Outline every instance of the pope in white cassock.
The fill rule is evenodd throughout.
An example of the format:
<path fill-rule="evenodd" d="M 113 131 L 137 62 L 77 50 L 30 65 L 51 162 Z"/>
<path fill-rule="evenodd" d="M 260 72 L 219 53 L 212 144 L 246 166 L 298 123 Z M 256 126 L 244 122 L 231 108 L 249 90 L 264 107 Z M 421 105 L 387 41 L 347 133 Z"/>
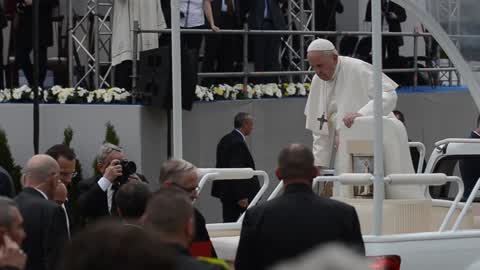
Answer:
<path fill-rule="evenodd" d="M 313 139 L 313 151 L 315 158 L 315 165 L 326 168 L 330 167 L 334 145 L 338 145 L 338 133 L 342 124 L 350 128 L 358 116 L 373 116 L 374 87 L 373 82 L 373 65 L 354 58 L 339 56 L 334 46 L 330 41 L 323 39 L 317 39 L 309 45 L 307 54 L 310 65 L 316 74 L 313 79 L 305 110 L 306 120 L 306 128 L 312 131 Z M 383 73 L 382 85 L 383 89 L 383 115 L 394 117 L 392 113 L 396 105 L 397 97 L 396 92 L 397 84 Z"/>

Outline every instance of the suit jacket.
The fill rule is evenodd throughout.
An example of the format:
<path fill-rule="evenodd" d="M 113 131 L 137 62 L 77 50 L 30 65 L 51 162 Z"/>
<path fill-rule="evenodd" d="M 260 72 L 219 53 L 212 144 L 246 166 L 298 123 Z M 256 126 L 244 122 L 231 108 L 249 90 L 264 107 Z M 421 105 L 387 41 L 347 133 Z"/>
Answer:
<path fill-rule="evenodd" d="M 407 17 L 405 9 L 399 5 L 391 1 L 387 2 L 384 0 L 382 2 L 382 12 L 385 14 L 389 12 L 392 12 L 396 14 L 398 18 L 394 20 L 387 15 L 385 18 L 389 26 L 389 32 L 402 32 L 401 26 L 401 22 L 406 21 Z M 403 37 L 399 36 L 394 36 L 392 37 L 387 37 L 391 40 L 395 42 L 397 46 L 403 46 Z M 371 22 L 371 0 L 367 4 L 367 8 L 366 12 L 365 21 Z"/>
<path fill-rule="evenodd" d="M 216 168 L 251 168 L 255 170 L 255 164 L 250 152 L 241 134 L 238 131 L 234 130 L 223 137 L 217 145 L 216 160 Z M 255 176 L 253 179 L 243 180 L 224 180 L 214 181 L 212 187 L 212 196 L 216 197 L 224 201 L 236 201 L 247 198 L 251 201 L 259 190 L 260 188 L 258 180 Z"/>
<path fill-rule="evenodd" d="M 221 20 L 222 8 L 222 4 L 224 0 L 216 0 L 211 2 L 213 15 L 214 17 L 215 24 L 220 27 L 222 27 L 221 23 L 220 25 Z M 242 0 L 233 0 L 234 2 L 234 7 L 235 11 L 234 15 L 236 20 L 236 22 L 239 26 L 242 22 L 241 15 L 241 1 L 244 1 Z"/>
<path fill-rule="evenodd" d="M 80 193 L 78 201 L 79 210 L 83 218 L 87 223 L 92 222 L 97 219 L 103 217 L 111 215 L 108 208 L 108 203 L 107 192 L 101 189 L 97 182 L 101 177 L 95 176 L 90 178 L 83 180 L 79 183 Z"/>
<path fill-rule="evenodd" d="M 206 228 L 206 223 L 205 219 L 201 213 L 198 209 L 194 208 L 195 220 L 195 233 L 194 238 L 190 246 L 190 253 L 196 257 L 200 256 L 205 257 L 212 257 L 216 258 L 217 256 L 209 235 L 208 231 Z"/>
<path fill-rule="evenodd" d="M 26 233 L 26 237 L 22 244 L 22 248 L 28 256 L 26 270 L 51 270 L 56 269 L 65 241 L 68 239 L 65 215 L 63 209 L 55 203 L 44 198 L 40 192 L 32 188 L 26 188 L 15 198 L 24 221 L 24 228 Z"/>
<path fill-rule="evenodd" d="M 245 0 L 241 0 L 241 12 L 242 18 L 245 18 L 248 12 L 248 25 L 250 29 L 262 29 L 262 24 L 264 20 L 265 0 Z M 287 4 L 287 0 L 266 0 L 268 3 L 270 14 L 270 18 L 272 21 L 274 28 L 269 30 L 286 30 L 287 26 L 280 4 Z"/>
<path fill-rule="evenodd" d="M 315 31 L 336 31 L 336 13 L 343 13 L 344 9 L 343 5 L 340 0 L 326 0 L 322 1 L 315 1 Z"/>
<path fill-rule="evenodd" d="M 4 168 L 0 166 L 0 195 L 2 196 L 6 196 L 12 198 L 15 196 L 15 189 L 13 181 L 10 175 Z"/>
<path fill-rule="evenodd" d="M 102 176 L 95 176 L 81 181 L 79 184 L 80 193 L 78 201 L 78 205 L 82 218 L 88 223 L 92 222 L 98 219 L 106 216 L 110 216 L 110 212 L 108 206 L 108 201 L 107 192 L 102 190 L 97 182 Z M 148 182 L 144 176 L 140 174 L 136 174 L 142 181 L 148 183 Z M 117 214 L 115 212 L 113 215 Z"/>
<path fill-rule="evenodd" d="M 295 257 L 320 245 L 336 242 L 346 245 L 364 255 L 364 244 L 361 233 L 358 217 L 353 207 L 337 201 L 320 197 L 314 194 L 310 186 L 303 184 L 287 185 L 282 196 L 247 210 L 243 223 L 235 263 L 235 270 L 247 270 L 266 269 L 281 261 Z"/>
<path fill-rule="evenodd" d="M 48 47 L 53 45 L 52 13 L 54 7 L 58 6 L 58 0 L 39 0 L 40 7 L 39 24 L 39 45 Z M 18 20 L 17 28 L 15 32 L 16 42 L 16 47 L 28 47 L 33 46 L 32 41 L 32 35 L 33 31 L 32 27 L 33 15 L 33 5 L 25 7 L 23 14 L 17 12 L 16 16 Z M 24 0 L 17 0 L 17 2 L 24 2 Z"/>

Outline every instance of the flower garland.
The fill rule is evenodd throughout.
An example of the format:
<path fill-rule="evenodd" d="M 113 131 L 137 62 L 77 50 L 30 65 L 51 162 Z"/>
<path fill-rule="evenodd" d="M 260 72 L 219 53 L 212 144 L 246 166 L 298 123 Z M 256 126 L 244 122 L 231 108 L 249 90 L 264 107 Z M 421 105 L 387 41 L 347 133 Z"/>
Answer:
<path fill-rule="evenodd" d="M 294 96 L 306 96 L 310 90 L 310 83 L 289 83 L 279 84 L 271 83 L 267 84 L 247 85 L 245 88 L 243 84 L 237 84 L 233 86 L 225 84 L 214 85 L 209 88 L 207 87 L 197 86 L 195 93 L 198 100 L 204 101 L 225 100 L 248 99 L 273 98 L 278 98 Z"/>
<path fill-rule="evenodd" d="M 131 98 L 131 94 L 123 88 L 98 89 L 93 91 L 89 91 L 80 87 L 76 88 L 63 88 L 59 86 L 53 86 L 52 88 L 43 90 L 39 88 L 40 92 L 39 93 L 43 102 L 48 103 L 58 103 L 62 104 L 71 103 L 129 103 Z M 25 85 L 18 88 L 12 89 L 6 89 L 0 90 L 0 102 L 29 102 L 33 101 L 34 95 L 32 89 Z"/>
<path fill-rule="evenodd" d="M 195 92 L 197 100 L 204 101 L 226 100 L 249 99 L 272 98 L 278 98 L 296 96 L 306 96 L 310 90 L 310 84 L 306 83 L 289 83 L 279 84 L 272 83 L 268 84 L 249 85 L 237 84 L 232 86 L 226 84 L 214 85 L 210 87 L 196 86 Z M 77 103 L 98 104 L 114 104 L 131 103 L 131 93 L 122 88 L 96 89 L 98 90 L 89 91 L 80 87 L 74 88 L 65 88 L 58 86 L 53 86 L 52 88 L 40 90 L 39 94 L 42 102 L 47 103 L 73 104 Z M 33 101 L 34 95 L 32 89 L 25 85 L 18 88 L 0 90 L 0 103 L 13 102 L 24 103 Z"/>

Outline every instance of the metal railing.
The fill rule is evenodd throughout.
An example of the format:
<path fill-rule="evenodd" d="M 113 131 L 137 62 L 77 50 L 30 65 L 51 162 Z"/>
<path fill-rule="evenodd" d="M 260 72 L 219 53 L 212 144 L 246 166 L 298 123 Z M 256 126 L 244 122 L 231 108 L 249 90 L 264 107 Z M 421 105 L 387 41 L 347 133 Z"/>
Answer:
<path fill-rule="evenodd" d="M 307 31 L 285 30 L 252 30 L 248 29 L 248 25 L 244 23 L 244 28 L 236 30 L 221 30 L 215 33 L 211 30 L 193 29 L 180 29 L 181 34 L 219 35 L 230 34 L 243 36 L 243 72 L 202 72 L 198 73 L 198 78 L 223 77 L 232 77 L 243 78 L 244 85 L 248 83 L 248 78 L 253 77 L 288 76 L 301 75 L 305 81 L 305 75 L 312 75 L 315 73 L 311 70 L 299 71 L 282 71 L 260 72 L 254 72 L 248 71 L 248 59 L 249 53 L 248 49 L 249 35 L 262 35 L 291 36 L 341 36 L 371 36 L 372 32 L 362 31 Z M 418 43 L 418 38 L 432 37 L 431 33 L 407 32 L 383 32 L 382 36 L 392 36 L 413 37 L 414 41 L 413 68 L 404 68 L 382 69 L 386 73 L 413 73 L 413 89 L 417 88 L 418 84 L 417 78 L 420 72 L 455 72 L 458 70 L 454 67 L 445 67 L 423 68 L 419 68 Z M 151 30 L 140 29 L 138 22 L 135 20 L 133 32 L 133 55 L 138 55 L 138 35 L 145 33 L 171 34 L 171 29 Z M 137 69 L 137 58 L 133 56 L 132 81 L 132 89 L 136 95 L 137 89 L 138 72 Z M 471 36 L 471 38 L 480 38 L 480 36 Z M 306 62 L 306 59 L 301 60 Z M 450 77 L 450 84 L 452 80 Z"/>

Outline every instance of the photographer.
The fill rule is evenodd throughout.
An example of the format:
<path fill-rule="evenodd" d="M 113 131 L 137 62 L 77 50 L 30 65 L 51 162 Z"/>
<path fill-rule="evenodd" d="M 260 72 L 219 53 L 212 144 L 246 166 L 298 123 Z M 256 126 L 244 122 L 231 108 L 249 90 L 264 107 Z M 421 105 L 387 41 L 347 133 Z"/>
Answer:
<path fill-rule="evenodd" d="M 84 180 L 80 182 L 80 188 L 79 207 L 83 217 L 87 223 L 91 223 L 97 219 L 105 216 L 116 215 L 116 208 L 114 198 L 116 192 L 120 186 L 130 181 L 140 181 L 147 182 L 143 176 L 136 173 L 136 167 L 135 163 L 126 160 L 125 154 L 121 148 L 115 145 L 108 143 L 102 145 L 97 156 L 97 168 L 101 174 L 100 176 L 95 176 L 89 179 Z"/>

